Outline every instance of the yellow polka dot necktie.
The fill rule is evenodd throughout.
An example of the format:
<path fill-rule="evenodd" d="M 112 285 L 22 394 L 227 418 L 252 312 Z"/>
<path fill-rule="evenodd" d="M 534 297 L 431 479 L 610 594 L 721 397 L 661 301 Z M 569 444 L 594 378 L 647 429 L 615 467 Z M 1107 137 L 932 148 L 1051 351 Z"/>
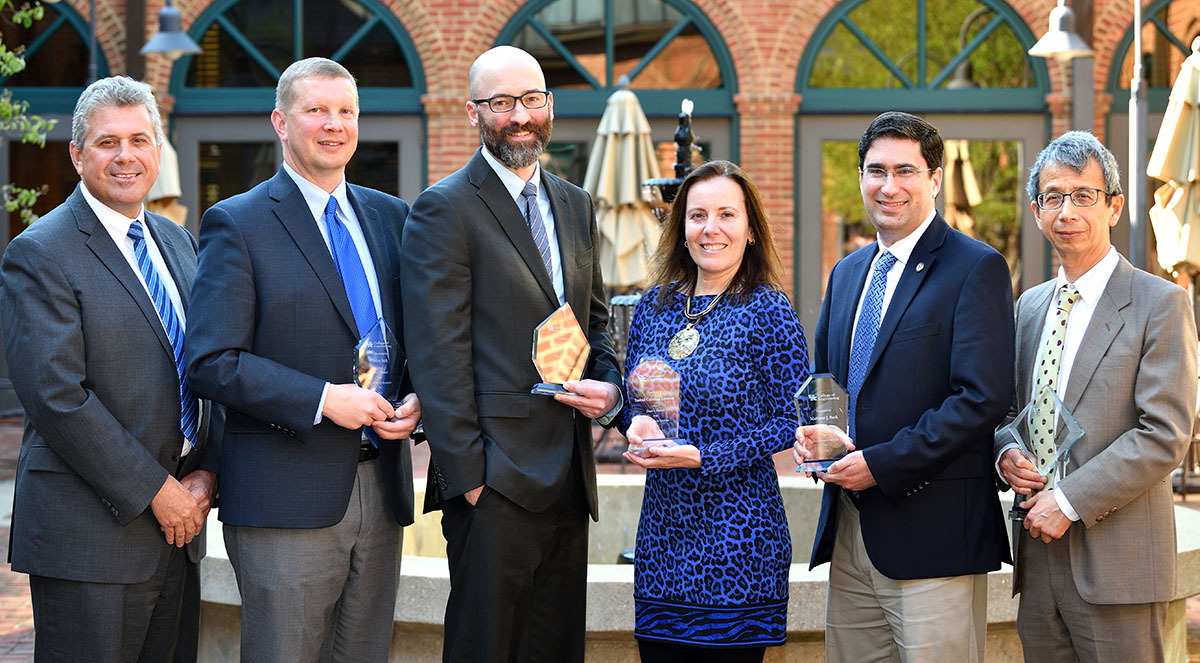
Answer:
<path fill-rule="evenodd" d="M 1057 415 L 1053 394 L 1057 392 L 1070 311 L 1081 297 L 1074 285 L 1068 284 L 1058 290 L 1054 311 L 1049 330 L 1035 364 L 1036 376 L 1034 395 L 1036 401 L 1031 412 L 1032 419 L 1030 428 L 1031 440 L 1039 472 L 1047 476 L 1046 489 L 1053 488 L 1056 476 L 1050 471 L 1055 457 L 1055 435 Z"/>

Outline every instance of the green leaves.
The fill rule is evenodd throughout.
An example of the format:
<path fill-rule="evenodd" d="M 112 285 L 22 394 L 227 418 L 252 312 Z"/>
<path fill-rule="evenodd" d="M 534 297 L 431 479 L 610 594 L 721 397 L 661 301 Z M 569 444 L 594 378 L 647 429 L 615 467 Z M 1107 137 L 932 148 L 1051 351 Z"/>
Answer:
<path fill-rule="evenodd" d="M 12 132 L 21 134 L 21 143 L 35 144 L 44 148 L 47 134 L 55 125 L 56 121 L 44 119 L 36 115 L 27 115 L 28 103 L 21 100 L 14 100 L 10 89 L 5 88 L 0 95 L 0 134 Z M 33 188 L 20 187 L 13 184 L 0 185 L 0 199 L 8 213 L 19 212 L 23 222 L 29 225 L 39 217 L 31 210 L 38 198 L 46 193 L 48 187 L 44 185 Z M 0 20 L 27 28 L 44 17 L 44 8 L 39 4 L 23 2 L 18 6 L 14 0 L 0 0 Z M 4 44 L 0 35 L 0 76 L 7 77 L 25 70 L 24 45 Z"/>

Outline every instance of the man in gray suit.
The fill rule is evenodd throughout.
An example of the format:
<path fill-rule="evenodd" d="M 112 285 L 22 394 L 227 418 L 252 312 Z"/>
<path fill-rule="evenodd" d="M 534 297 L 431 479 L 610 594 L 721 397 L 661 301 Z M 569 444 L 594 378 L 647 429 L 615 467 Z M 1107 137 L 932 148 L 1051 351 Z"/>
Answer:
<path fill-rule="evenodd" d="M 157 177 L 163 133 L 155 100 L 147 85 L 122 77 L 97 80 L 83 92 L 74 111 L 70 156 L 82 181 L 68 199 L 10 242 L 0 266 L 0 311 L 6 355 L 15 389 L 27 415 L 17 473 L 10 545 L 12 569 L 29 574 L 36 633 L 36 660 L 107 661 L 195 661 L 199 614 L 198 563 L 203 554 L 201 531 L 216 489 L 217 448 L 207 442 L 207 418 L 183 376 L 182 341 L 197 250 L 194 237 L 171 221 L 143 210 L 143 198 Z"/>
<path fill-rule="evenodd" d="M 1024 292 L 1016 306 L 1016 410 L 1046 388 L 1056 393 L 1084 430 L 1062 474 L 1055 472 L 1048 483 L 1020 451 L 998 442 L 998 466 L 1005 480 L 1020 495 L 1036 494 L 1021 504 L 1030 510 L 1024 524 L 1031 538 L 1020 537 L 1018 547 L 1022 589 L 1017 623 L 1026 661 L 1162 661 L 1164 656 L 1162 636 L 1167 601 L 1173 596 L 1176 542 L 1169 473 L 1180 462 L 1190 437 L 1196 392 L 1197 340 L 1195 324 L 1185 292 L 1173 284 L 1132 267 L 1109 243 L 1124 202 L 1117 165 L 1113 155 L 1090 133 L 1070 132 L 1053 141 L 1036 159 L 1027 187 L 1038 225 L 1057 252 L 1061 265 L 1057 278 Z"/>

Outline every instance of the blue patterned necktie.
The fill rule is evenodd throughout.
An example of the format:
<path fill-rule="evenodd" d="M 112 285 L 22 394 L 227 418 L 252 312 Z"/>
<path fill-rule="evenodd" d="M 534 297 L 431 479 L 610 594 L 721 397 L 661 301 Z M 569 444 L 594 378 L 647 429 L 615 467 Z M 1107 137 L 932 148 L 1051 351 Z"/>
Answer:
<path fill-rule="evenodd" d="M 531 181 L 526 183 L 520 195 L 525 203 L 524 217 L 529 227 L 538 250 L 548 274 L 553 279 L 554 274 L 551 255 L 549 238 L 537 202 L 537 188 Z"/>
<path fill-rule="evenodd" d="M 336 198 L 331 195 L 325 209 L 324 216 L 329 235 L 332 255 L 342 280 L 354 317 L 360 337 L 366 335 L 379 319 L 373 300 L 361 258 L 349 232 L 336 213 L 339 208 Z"/>
<path fill-rule="evenodd" d="M 141 221 L 133 221 L 126 235 L 131 239 L 137 263 L 158 316 L 171 343 L 178 376 L 181 408 L 180 419 L 180 429 L 188 442 L 187 449 L 196 441 L 196 436 L 198 417 L 198 403 L 191 391 L 186 377 L 184 355 L 184 330 L 177 313 L 158 274 L 149 257 Z"/>
<path fill-rule="evenodd" d="M 855 419 L 858 396 L 866 375 L 867 369 L 880 326 L 882 306 L 886 290 L 887 274 L 896 261 L 896 257 L 889 252 L 884 252 L 875 264 L 867 293 L 863 301 L 855 331 L 850 357 L 847 389 L 849 398 L 848 433 L 852 439 L 856 439 Z"/>

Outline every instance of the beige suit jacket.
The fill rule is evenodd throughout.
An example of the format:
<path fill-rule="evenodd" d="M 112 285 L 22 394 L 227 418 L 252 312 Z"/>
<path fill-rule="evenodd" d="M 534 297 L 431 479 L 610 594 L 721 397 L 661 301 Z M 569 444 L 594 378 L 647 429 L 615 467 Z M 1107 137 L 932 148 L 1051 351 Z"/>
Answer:
<path fill-rule="evenodd" d="M 1137 269 L 1122 257 L 1097 305 L 1071 369 L 1064 401 L 1086 432 L 1073 449 L 1067 471 L 1057 483 L 1081 518 L 1068 529 L 1070 571 L 1084 601 L 1097 604 L 1124 604 L 1168 601 L 1174 593 L 1176 539 L 1170 473 L 1181 461 L 1191 437 L 1197 385 L 1197 332 L 1187 294 L 1174 284 Z M 1038 343 L 1056 282 L 1052 280 L 1024 292 L 1016 306 L 1016 401 L 1020 408 L 1029 400 Z M 1042 544 L 1029 538 L 1021 546 Z"/>

